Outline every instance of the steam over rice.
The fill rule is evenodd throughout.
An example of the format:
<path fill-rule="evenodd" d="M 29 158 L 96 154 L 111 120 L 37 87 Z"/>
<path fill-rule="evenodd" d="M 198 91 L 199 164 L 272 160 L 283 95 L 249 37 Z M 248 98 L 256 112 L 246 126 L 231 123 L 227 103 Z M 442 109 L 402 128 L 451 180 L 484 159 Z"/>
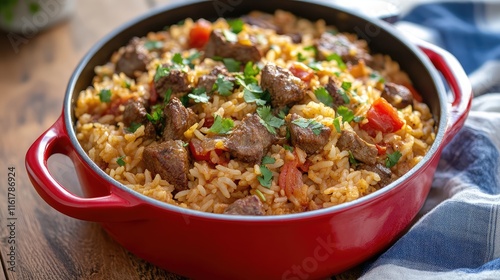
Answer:
<path fill-rule="evenodd" d="M 410 86 L 411 82 L 406 74 L 399 69 L 398 63 L 383 55 L 373 55 L 373 60 L 384 66 L 376 71 L 362 63 L 343 68 L 336 60 L 322 61 L 309 82 L 304 99 L 290 109 L 289 114 L 295 113 L 307 119 L 313 119 L 331 130 L 327 143 L 316 153 L 309 155 L 300 148 L 274 143 L 267 153 L 275 161 L 264 165 L 273 174 L 270 187 L 263 186 L 259 180 L 263 176 L 262 163 L 246 163 L 231 157 L 224 159 L 219 154 L 210 153 L 211 161 L 191 161 L 188 176 L 188 189 L 177 191 L 166 179 L 146 168 L 142 157 L 146 147 L 157 144 L 158 140 L 145 138 L 145 125 L 140 126 L 133 132 L 123 124 L 123 113 L 125 101 L 135 98 L 152 100 L 152 84 L 158 65 L 171 62 L 177 52 L 185 59 L 198 51 L 188 47 L 190 31 L 196 22 L 187 18 L 183 23 L 172 26 L 164 31 L 150 33 L 140 40 L 144 42 L 161 42 L 161 50 L 153 54 L 147 66 L 147 70 L 134 79 L 122 73 L 115 73 L 115 65 L 124 49 L 117 51 L 106 65 L 96 67 L 93 85 L 80 93 L 75 109 L 77 138 L 91 159 L 115 180 L 140 193 L 158 200 L 185 208 L 214 213 L 223 213 L 228 206 L 238 199 L 256 194 L 261 201 L 266 215 L 275 215 L 302 212 L 328 207 L 355 200 L 381 189 L 379 173 L 358 168 L 353 161 L 351 151 L 338 149 L 337 144 L 340 134 L 334 120 L 340 118 L 335 110 L 319 101 L 314 91 L 325 85 L 330 77 L 350 83 L 351 107 L 355 116 L 365 116 L 374 101 L 380 98 L 384 83 L 391 82 Z M 435 139 L 435 124 L 427 104 L 414 100 L 413 104 L 398 110 L 397 114 L 404 124 L 400 130 L 390 133 L 378 132 L 373 136 L 361 127 L 369 121 L 365 118 L 357 122 L 339 122 L 341 130 L 354 131 L 365 141 L 385 148 L 387 154 L 397 151 L 402 155 L 391 168 L 393 180 L 404 174 L 421 160 Z M 289 22 L 281 26 L 289 33 L 301 33 L 302 43 L 292 43 L 290 36 L 278 34 L 273 30 L 245 24 L 238 36 L 239 43 L 248 44 L 253 35 L 270 47 L 257 64 L 260 68 L 269 63 L 288 69 L 293 65 L 308 68 L 308 63 L 314 61 L 314 52 L 309 48 L 321 33 L 336 31 L 322 20 L 315 22 L 297 18 L 285 11 L 278 11 L 273 15 L 275 22 Z M 233 119 L 236 127 L 247 114 L 255 113 L 258 105 L 244 101 L 244 87 L 236 85 L 229 97 L 211 93 L 209 103 L 190 104 L 199 121 L 184 132 L 184 137 L 189 140 L 195 138 L 202 140 L 209 134 L 209 127 L 203 126 L 207 118 L 215 115 Z M 307 165 L 307 172 L 302 171 L 302 185 L 295 186 L 304 197 L 296 197 L 295 192 L 289 195 L 279 183 L 279 176 L 285 164 L 294 160 L 300 165 Z M 195 86 L 200 77 L 209 73 L 215 65 L 224 66 L 223 62 L 209 58 L 203 58 L 203 54 L 198 58 L 193 60 L 194 68 L 187 72 L 189 81 Z M 212 23 L 212 29 L 230 29 L 228 22 L 224 18 Z M 102 102 L 102 92 L 111 93 L 109 102 Z M 300 56 L 305 56 L 305 60 L 298 62 Z M 384 164 L 384 155 L 378 159 Z M 357 40 L 357 44 L 366 44 L 361 40 Z M 354 34 L 348 37 L 355 41 Z M 260 81 L 260 74 L 255 77 Z"/>

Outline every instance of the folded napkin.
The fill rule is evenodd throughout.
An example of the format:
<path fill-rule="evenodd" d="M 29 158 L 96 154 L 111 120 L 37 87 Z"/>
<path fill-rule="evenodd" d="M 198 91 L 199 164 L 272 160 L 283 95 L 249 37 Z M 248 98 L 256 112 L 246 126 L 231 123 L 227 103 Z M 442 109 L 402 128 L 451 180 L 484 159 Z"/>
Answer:
<path fill-rule="evenodd" d="M 360 279 L 500 279 L 500 105 L 500 2 L 444 2 L 420 5 L 410 11 L 396 24 L 397 28 L 408 31 L 436 44 L 449 51 L 460 61 L 470 78 L 475 95 L 472 109 L 464 127 L 445 148 L 438 166 L 429 196 L 423 209 L 423 216 L 411 227 L 407 233 L 385 252 L 366 266 Z"/>

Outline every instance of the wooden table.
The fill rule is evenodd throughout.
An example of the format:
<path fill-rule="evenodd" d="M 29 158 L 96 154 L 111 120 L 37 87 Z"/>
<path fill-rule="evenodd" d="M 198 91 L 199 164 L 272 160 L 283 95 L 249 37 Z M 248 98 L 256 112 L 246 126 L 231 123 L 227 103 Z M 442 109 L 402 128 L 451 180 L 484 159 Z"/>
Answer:
<path fill-rule="evenodd" d="M 32 37 L 24 37 L 18 45 L 12 44 L 7 32 L 0 33 L 0 113 L 1 117 L 0 160 L 1 187 L 0 192 L 0 249 L 3 271 L 0 275 L 0 280 L 6 279 L 183 279 L 132 255 L 110 238 L 98 224 L 77 220 L 59 213 L 42 200 L 30 183 L 25 168 L 25 153 L 34 140 L 55 122 L 61 112 L 65 89 L 71 74 L 79 61 L 93 44 L 116 27 L 158 5 L 162 5 L 173 0 L 111 1 L 85 0 L 77 1 L 75 10 L 70 18 Z M 54 156 L 49 163 L 56 179 L 76 194 L 81 193 L 71 163 L 65 156 Z M 8 177 L 15 177 L 15 189 L 8 189 Z M 335 277 L 344 279 L 353 278 L 354 272 Z M 8 196 L 15 197 L 9 209 Z M 16 175 L 8 174 L 13 170 Z"/>

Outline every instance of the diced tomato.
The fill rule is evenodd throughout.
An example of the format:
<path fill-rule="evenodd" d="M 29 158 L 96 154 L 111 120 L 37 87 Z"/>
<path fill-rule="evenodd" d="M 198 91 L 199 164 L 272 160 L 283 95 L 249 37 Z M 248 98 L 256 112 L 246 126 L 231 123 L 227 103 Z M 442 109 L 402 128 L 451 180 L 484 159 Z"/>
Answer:
<path fill-rule="evenodd" d="M 380 131 L 383 133 L 391 133 L 397 131 L 402 128 L 404 123 L 399 117 L 395 108 L 383 98 L 378 98 L 372 105 L 367 114 L 368 123 L 361 126 L 361 128 L 368 132 L 372 137 L 375 131 Z"/>
<path fill-rule="evenodd" d="M 205 127 L 210 128 L 213 124 L 215 119 L 213 118 L 215 117 L 208 116 L 210 117 L 205 117 L 205 122 L 204 120 L 203 127 Z"/>
<path fill-rule="evenodd" d="M 150 96 L 149 100 L 151 103 L 152 104 L 156 104 L 157 100 L 158 100 L 158 96 L 154 82 L 155 81 L 151 81 L 150 86 Z"/>
<path fill-rule="evenodd" d="M 195 22 L 189 33 L 189 47 L 192 48 L 196 48 L 200 49 L 203 48 L 208 41 L 212 30 L 212 24 L 208 21 L 203 19 L 199 19 L 199 20 Z"/>
<path fill-rule="evenodd" d="M 104 115 L 109 115 L 107 114 L 115 115 L 115 116 L 120 114 L 120 106 L 125 104 L 132 98 L 130 97 L 125 97 L 127 98 L 123 98 L 113 99 L 109 105 L 109 106 L 103 114 Z"/>
<path fill-rule="evenodd" d="M 278 179 L 278 183 L 281 188 L 284 189 L 285 193 L 288 197 L 292 195 L 297 190 L 301 188 L 303 184 L 302 179 L 302 175 L 301 171 L 297 167 L 297 161 L 293 160 L 285 163 L 282 168 Z"/>
<path fill-rule="evenodd" d="M 375 144 L 376 147 L 378 151 L 378 155 L 385 155 L 386 153 L 387 148 L 388 147 L 377 144 Z"/>
<path fill-rule="evenodd" d="M 411 93 L 413 98 L 417 101 L 419 102 L 423 102 L 423 99 L 419 92 L 410 84 L 406 83 L 402 85 L 408 88 Z"/>
<path fill-rule="evenodd" d="M 309 83 L 312 78 L 314 77 L 314 73 L 312 69 L 308 67 L 301 67 L 301 65 L 299 64 L 293 64 L 289 69 L 292 74 L 296 77 L 300 79 L 305 82 Z"/>
<path fill-rule="evenodd" d="M 202 145 L 202 141 L 197 138 L 192 138 L 189 143 L 189 147 L 191 154 L 194 158 L 195 160 L 200 161 L 207 161 L 212 163 L 215 164 L 211 159 L 211 152 L 214 151 L 217 155 L 221 155 L 224 151 L 220 149 L 206 150 L 205 150 Z"/>

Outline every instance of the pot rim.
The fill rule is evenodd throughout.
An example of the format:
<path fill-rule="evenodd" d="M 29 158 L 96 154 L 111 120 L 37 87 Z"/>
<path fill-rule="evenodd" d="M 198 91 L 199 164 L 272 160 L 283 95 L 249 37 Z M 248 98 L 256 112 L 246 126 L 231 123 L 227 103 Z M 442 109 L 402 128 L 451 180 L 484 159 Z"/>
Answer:
<path fill-rule="evenodd" d="M 158 14 L 197 3 L 208 2 L 204 0 L 190 0 L 170 4 L 155 8 L 123 24 L 106 35 L 93 45 L 80 61 L 72 74 L 67 86 L 63 106 L 64 124 L 69 138 L 79 157 L 100 177 L 108 182 L 110 186 L 115 187 L 137 198 L 142 202 L 165 210 L 195 218 L 225 221 L 260 222 L 281 222 L 302 219 L 313 219 L 331 215 L 338 212 L 346 211 L 383 198 L 403 185 L 410 177 L 418 175 L 420 170 L 430 162 L 432 158 L 439 155 L 441 149 L 444 145 L 443 140 L 447 133 L 447 127 L 449 119 L 449 114 L 447 104 L 447 94 L 443 82 L 436 69 L 425 54 L 408 38 L 389 24 L 381 20 L 370 18 L 353 10 L 348 10 L 335 4 L 324 2 L 311 3 L 305 0 L 294 0 L 304 5 L 314 5 L 325 8 L 334 9 L 358 18 L 377 27 L 393 36 L 401 44 L 409 48 L 418 58 L 428 71 L 436 88 L 439 99 L 439 116 L 433 116 L 438 123 L 436 137 L 429 150 L 419 163 L 402 176 L 383 188 L 372 193 L 349 202 L 325 208 L 304 212 L 280 215 L 258 216 L 228 215 L 204 212 L 192 209 L 185 208 L 157 200 L 133 190 L 112 178 L 96 165 L 85 152 L 77 139 L 73 121 L 73 97 L 81 92 L 73 92 L 78 79 L 85 67 L 104 45 L 129 28 Z"/>

